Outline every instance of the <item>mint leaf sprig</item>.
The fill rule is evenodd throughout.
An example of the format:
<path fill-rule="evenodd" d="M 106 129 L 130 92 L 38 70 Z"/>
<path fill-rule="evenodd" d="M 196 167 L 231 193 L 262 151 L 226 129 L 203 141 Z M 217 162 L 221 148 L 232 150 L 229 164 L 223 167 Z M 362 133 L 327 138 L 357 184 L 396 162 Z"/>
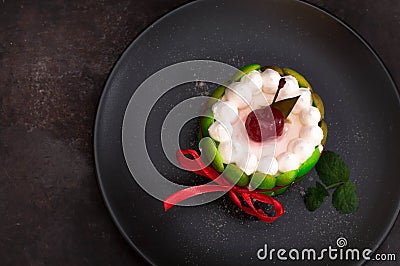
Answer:
<path fill-rule="evenodd" d="M 344 214 L 349 214 L 354 212 L 357 210 L 359 203 L 354 183 L 350 182 L 350 171 L 348 167 L 340 157 L 340 156 L 331 151 L 324 151 L 316 165 L 316 170 L 324 186 L 320 182 L 316 182 L 316 187 L 311 187 L 307 189 L 305 200 L 307 210 L 314 211 L 320 207 L 326 197 L 330 195 L 328 191 L 334 189 L 332 196 L 332 204 L 339 213 Z"/>
<path fill-rule="evenodd" d="M 313 211 L 319 208 L 322 203 L 323 203 L 324 199 L 330 195 L 326 188 L 319 182 L 316 182 L 316 187 L 309 187 L 306 196 L 306 206 L 308 210 Z"/>

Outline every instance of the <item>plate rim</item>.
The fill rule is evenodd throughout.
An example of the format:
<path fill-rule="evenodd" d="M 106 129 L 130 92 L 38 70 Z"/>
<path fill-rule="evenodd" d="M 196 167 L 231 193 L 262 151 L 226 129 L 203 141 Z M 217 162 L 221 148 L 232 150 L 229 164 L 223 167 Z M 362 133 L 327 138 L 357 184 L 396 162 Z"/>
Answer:
<path fill-rule="evenodd" d="M 99 132 L 100 114 L 104 108 L 104 102 L 113 78 L 116 74 L 123 60 L 132 48 L 133 44 L 141 38 L 156 25 L 163 22 L 162 21 L 166 18 L 180 11 L 189 6 L 194 5 L 200 2 L 210 1 L 208 0 L 193 0 L 179 5 L 161 15 L 148 24 L 141 31 L 135 35 L 116 60 L 106 78 L 106 80 L 101 91 L 101 95 L 96 106 L 97 106 L 94 123 L 93 138 L 93 150 L 95 166 L 95 173 L 98 187 L 101 193 L 101 197 L 114 224 L 129 246 L 135 250 L 145 261 L 151 265 L 156 265 L 150 258 L 141 251 L 127 234 L 115 214 L 108 198 L 101 176 L 99 166 L 99 157 L 97 145 L 99 137 L 98 136 Z M 346 29 L 359 40 L 372 54 L 380 65 L 395 90 L 398 102 L 400 103 L 400 91 L 392 75 L 382 59 L 369 42 L 350 25 L 334 14 L 323 7 L 318 6 L 305 0 L 287 0 L 289 1 L 305 5 L 316 10 L 333 19 Z M 400 219 L 400 199 L 397 202 L 397 209 L 384 233 L 371 249 L 372 250 L 372 254 L 376 252 L 389 235 L 392 230 L 397 219 Z M 364 264 L 368 261 L 364 260 L 359 260 L 359 266 Z"/>

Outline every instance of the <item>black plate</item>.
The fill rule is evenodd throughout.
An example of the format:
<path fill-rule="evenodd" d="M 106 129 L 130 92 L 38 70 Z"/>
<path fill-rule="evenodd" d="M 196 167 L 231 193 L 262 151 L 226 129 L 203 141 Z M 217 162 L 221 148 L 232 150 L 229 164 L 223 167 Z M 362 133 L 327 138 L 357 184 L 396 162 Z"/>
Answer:
<path fill-rule="evenodd" d="M 400 192 L 400 179 L 398 173 L 400 122 L 399 96 L 393 81 L 382 63 L 370 47 L 353 31 L 337 19 L 323 11 L 306 3 L 288 0 L 271 1 L 220 1 L 210 0 L 191 3 L 179 8 L 160 19 L 141 34 L 129 47 L 122 56 L 110 76 L 103 93 L 97 114 L 94 143 L 98 178 L 102 192 L 110 212 L 116 224 L 129 243 L 150 262 L 157 265 L 194 264 L 217 264 L 227 265 L 266 264 L 256 258 L 256 251 L 268 243 L 268 248 L 315 248 L 319 250 L 330 245 L 336 248 L 336 239 L 343 236 L 348 240 L 348 247 L 376 249 L 387 235 L 399 212 Z M 291 188 L 279 198 L 286 210 L 286 214 L 273 224 L 266 224 L 243 214 L 225 197 L 209 204 L 196 207 L 175 207 L 165 213 L 161 202 L 146 194 L 133 180 L 125 162 L 121 142 L 121 127 L 127 102 L 141 82 L 156 71 L 174 63 L 194 59 L 211 59 L 231 64 L 238 67 L 251 63 L 269 64 L 290 67 L 304 74 L 324 100 L 329 131 L 327 148 L 338 152 L 348 164 L 360 198 L 360 208 L 354 215 L 339 215 L 328 201 L 317 212 L 307 212 L 299 192 L 313 183 L 317 177 L 313 170 L 303 182 Z M 202 93 L 204 88 L 195 90 L 181 90 L 174 94 L 168 94 L 160 101 L 164 106 Z M 168 174 L 177 174 L 176 170 L 155 152 L 152 158 Z M 184 146 L 196 137 L 193 133 L 182 139 Z M 159 142 L 157 134 L 152 134 L 150 141 Z M 353 261 L 335 262 L 345 264 L 360 264 Z"/>

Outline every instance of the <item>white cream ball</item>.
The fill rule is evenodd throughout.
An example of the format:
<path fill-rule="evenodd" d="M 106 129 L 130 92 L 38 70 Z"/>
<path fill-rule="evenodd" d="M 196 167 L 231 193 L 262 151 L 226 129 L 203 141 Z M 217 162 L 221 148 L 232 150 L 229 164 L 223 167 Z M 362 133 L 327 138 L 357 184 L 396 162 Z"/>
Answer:
<path fill-rule="evenodd" d="M 319 126 L 315 125 L 310 125 L 308 126 L 304 126 L 300 131 L 300 138 L 302 138 L 308 141 L 314 146 L 316 146 L 320 144 L 322 139 L 323 139 L 323 132 L 321 128 Z"/>
<path fill-rule="evenodd" d="M 261 75 L 263 82 L 263 86 L 262 90 L 266 93 L 273 94 L 277 91 L 279 83 L 279 81 L 281 78 L 280 74 L 274 70 L 272 69 L 266 69 Z"/>
<path fill-rule="evenodd" d="M 220 101 L 220 100 L 213 104 L 212 109 L 214 116 L 214 118 L 218 121 L 222 121 L 226 122 L 231 123 L 235 122 L 238 118 L 238 110 L 237 106 L 233 103 L 228 101 Z"/>
<path fill-rule="evenodd" d="M 258 171 L 265 174 L 275 175 L 278 171 L 278 162 L 275 157 L 271 156 L 266 156 L 261 158 L 257 168 L 257 172 Z"/>
<path fill-rule="evenodd" d="M 285 80 L 286 81 L 284 87 L 280 90 L 285 91 L 289 94 L 291 94 L 296 93 L 299 89 L 299 87 L 298 82 L 296 78 L 290 75 L 288 75 L 283 77 Z"/>
<path fill-rule="evenodd" d="M 287 91 L 281 90 L 279 93 L 276 101 L 280 101 L 286 99 L 295 97 L 300 96 L 300 93 L 297 91 Z"/>
<path fill-rule="evenodd" d="M 219 142 L 223 142 L 230 141 L 232 136 L 233 128 L 231 124 L 229 123 L 223 123 L 216 121 L 209 127 L 208 131 L 211 137 L 217 141 Z"/>
<path fill-rule="evenodd" d="M 306 140 L 301 138 L 297 138 L 290 141 L 288 145 L 288 151 L 294 153 L 301 163 L 302 163 L 308 159 L 312 154 L 314 152 L 315 146 L 313 146 L 310 142 Z"/>
<path fill-rule="evenodd" d="M 252 110 L 259 109 L 267 106 L 271 103 L 270 102 L 266 96 L 262 93 L 260 93 L 258 94 L 253 96 L 250 106 L 251 106 Z"/>
<path fill-rule="evenodd" d="M 250 175 L 256 171 L 258 164 L 258 159 L 256 155 L 254 154 L 249 154 L 249 156 L 242 157 L 241 159 L 236 162 L 237 166 L 247 175 Z"/>
<path fill-rule="evenodd" d="M 309 106 L 311 106 L 312 102 L 311 92 L 309 89 L 305 88 L 300 88 L 298 91 L 298 95 L 300 95 L 300 97 L 297 101 L 292 111 L 292 113 L 296 114 L 300 113 L 303 109 Z"/>
<path fill-rule="evenodd" d="M 253 96 L 254 95 L 259 93 L 260 92 L 261 92 L 263 85 L 263 80 L 261 75 L 259 71 L 254 70 L 242 77 L 241 82 L 245 83 L 252 91 Z"/>
<path fill-rule="evenodd" d="M 277 99 L 277 101 L 278 101 L 285 99 L 292 98 L 298 96 L 302 95 L 301 94 L 298 84 L 297 80 L 292 76 L 286 76 L 284 77 L 286 82 L 284 86 L 279 92 Z"/>
<path fill-rule="evenodd" d="M 300 165 L 300 163 L 297 157 L 294 153 L 290 152 L 285 152 L 281 154 L 277 157 L 277 159 L 279 167 L 279 171 L 283 173 L 284 172 L 285 172 L 298 169 Z"/>
<path fill-rule="evenodd" d="M 226 95 L 226 99 L 236 105 L 239 109 L 248 106 L 252 99 L 252 92 L 245 83 L 238 82 L 234 82 L 226 89 L 225 94 Z"/>
<path fill-rule="evenodd" d="M 238 161 L 246 155 L 248 150 L 246 146 L 244 146 L 240 143 L 236 142 L 233 142 L 232 145 L 232 160 L 234 161 Z"/>
<path fill-rule="evenodd" d="M 240 142 L 228 141 L 224 142 L 221 142 L 218 147 L 218 150 L 221 156 L 224 163 L 227 164 L 235 162 L 241 161 L 246 153 L 245 149 L 244 148 Z"/>
<path fill-rule="evenodd" d="M 321 119 L 321 115 L 319 109 L 313 106 L 310 106 L 303 109 L 300 114 L 300 121 L 305 125 L 317 125 L 318 123 Z"/>

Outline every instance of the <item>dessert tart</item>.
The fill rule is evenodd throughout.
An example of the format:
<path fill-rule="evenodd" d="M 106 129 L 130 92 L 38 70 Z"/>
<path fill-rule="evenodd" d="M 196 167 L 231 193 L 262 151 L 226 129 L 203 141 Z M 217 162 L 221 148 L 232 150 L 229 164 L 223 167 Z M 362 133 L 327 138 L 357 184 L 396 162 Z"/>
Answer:
<path fill-rule="evenodd" d="M 203 160 L 211 162 L 212 167 L 229 181 L 235 185 L 253 190 L 264 190 L 266 194 L 272 196 L 283 193 L 291 183 L 300 181 L 315 165 L 319 158 L 326 140 L 327 132 L 327 126 L 324 120 L 324 107 L 321 99 L 304 77 L 292 69 L 273 66 L 262 67 L 256 63 L 244 67 L 228 82 L 218 87 L 212 94 L 213 99 L 208 102 L 204 115 L 200 123 L 200 147 Z"/>

